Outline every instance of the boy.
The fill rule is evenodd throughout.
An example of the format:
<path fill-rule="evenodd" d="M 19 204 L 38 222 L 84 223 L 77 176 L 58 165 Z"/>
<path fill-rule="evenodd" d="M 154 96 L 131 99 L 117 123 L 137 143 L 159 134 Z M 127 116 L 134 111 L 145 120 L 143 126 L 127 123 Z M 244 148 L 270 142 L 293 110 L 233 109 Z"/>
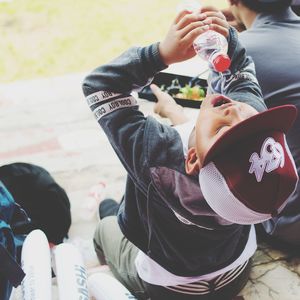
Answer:
<path fill-rule="evenodd" d="M 296 110 L 292 105 L 259 114 L 265 107 L 255 75 L 252 62 L 238 42 L 236 33 L 219 13 L 209 12 L 203 14 L 184 11 L 178 14 L 163 42 L 142 48 L 131 48 L 111 63 L 98 68 L 84 80 L 83 89 L 87 101 L 128 173 L 125 194 L 118 211 L 118 217 L 112 216 L 102 218 L 96 231 L 94 241 L 99 260 L 105 259 L 115 276 L 140 299 L 231 299 L 240 291 L 247 281 L 250 265 L 249 261 L 256 248 L 255 233 L 252 224 L 266 220 L 279 212 L 294 189 L 297 179 L 294 166 L 284 142 L 284 132 L 288 129 L 296 115 Z M 191 126 L 188 136 L 183 136 L 175 129 L 161 124 L 150 117 L 146 119 L 138 109 L 136 100 L 129 94 L 134 90 L 146 85 L 153 76 L 169 64 L 185 60 L 195 55 L 192 45 L 194 39 L 208 29 L 216 30 L 228 38 L 229 44 L 228 53 L 232 60 L 230 72 L 222 75 L 211 72 L 210 85 L 211 92 L 219 86 L 228 97 L 218 94 L 207 96 L 202 105 L 196 123 Z"/>
<path fill-rule="evenodd" d="M 292 10 L 291 5 L 296 5 L 298 1 L 284 0 L 275 0 L 271 1 L 261 0 L 228 0 L 229 7 L 226 13 L 227 17 L 240 27 L 244 25 L 245 29 L 238 37 L 255 63 L 257 79 L 260 85 L 265 103 L 268 108 L 275 107 L 286 104 L 291 104 L 299 108 L 300 87 L 299 74 L 300 62 L 299 58 L 300 40 L 298 37 L 300 28 L 300 17 L 295 14 Z M 299 232 L 300 226 L 300 184 L 290 199 L 289 202 L 279 216 L 263 223 L 258 226 L 262 238 L 265 239 L 273 245 L 286 248 L 287 246 L 294 250 L 296 246 L 299 250 L 300 242 Z M 300 141 L 299 137 L 300 129 L 300 117 L 299 114 L 287 136 L 287 141 L 296 164 L 298 175 L 300 174 Z"/>

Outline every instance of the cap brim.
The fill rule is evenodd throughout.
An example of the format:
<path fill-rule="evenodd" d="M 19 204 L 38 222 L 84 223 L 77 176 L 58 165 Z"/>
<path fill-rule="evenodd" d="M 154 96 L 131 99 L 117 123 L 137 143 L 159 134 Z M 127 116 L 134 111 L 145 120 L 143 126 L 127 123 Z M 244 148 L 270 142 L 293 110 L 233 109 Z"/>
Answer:
<path fill-rule="evenodd" d="M 283 105 L 265 111 L 255 115 L 239 123 L 223 134 L 213 145 L 209 150 L 204 158 L 203 163 L 203 167 L 212 160 L 212 159 L 231 145 L 246 138 L 251 135 L 254 135 L 259 132 L 268 131 L 277 131 L 285 133 L 290 129 L 294 122 L 297 116 L 298 110 L 294 105 Z"/>

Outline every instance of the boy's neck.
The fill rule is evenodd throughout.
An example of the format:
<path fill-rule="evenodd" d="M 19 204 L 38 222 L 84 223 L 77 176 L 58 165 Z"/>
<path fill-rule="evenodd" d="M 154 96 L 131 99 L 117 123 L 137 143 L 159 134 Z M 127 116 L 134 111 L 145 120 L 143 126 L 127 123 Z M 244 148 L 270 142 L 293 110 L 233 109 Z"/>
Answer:
<path fill-rule="evenodd" d="M 242 5 L 241 5 L 239 9 L 240 11 L 240 18 L 242 23 L 243 23 L 246 28 L 246 29 L 250 29 L 252 25 L 258 14 L 258 13 Z"/>

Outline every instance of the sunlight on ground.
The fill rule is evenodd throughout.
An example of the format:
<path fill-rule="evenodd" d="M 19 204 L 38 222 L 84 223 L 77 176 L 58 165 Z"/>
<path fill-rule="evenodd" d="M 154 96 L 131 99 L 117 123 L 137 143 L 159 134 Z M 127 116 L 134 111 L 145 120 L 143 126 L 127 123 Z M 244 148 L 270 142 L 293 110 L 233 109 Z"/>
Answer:
<path fill-rule="evenodd" d="M 120 0 L 116 1 L 104 0 L 51 0 L 46 1 L 34 0 L 0 1 L 0 32 L 1 38 L 0 57 L 0 80 L 5 82 L 15 80 L 58 75 L 73 72 L 79 72 L 88 70 L 111 59 L 127 48 L 132 45 L 145 45 L 160 40 L 166 32 L 176 12 L 176 6 L 180 1 L 168 0 Z M 223 7 L 227 4 L 224 0 L 216 1 L 202 1 L 202 3 Z"/>

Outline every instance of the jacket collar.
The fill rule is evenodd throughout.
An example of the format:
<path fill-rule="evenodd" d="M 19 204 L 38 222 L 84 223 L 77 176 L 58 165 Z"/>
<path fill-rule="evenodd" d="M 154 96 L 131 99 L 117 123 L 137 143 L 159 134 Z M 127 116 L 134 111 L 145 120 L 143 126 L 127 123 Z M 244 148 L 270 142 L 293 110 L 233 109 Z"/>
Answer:
<path fill-rule="evenodd" d="M 292 10 L 290 6 L 286 9 L 281 11 L 281 12 L 274 14 L 266 13 L 262 13 L 258 14 L 250 28 L 251 29 L 259 27 L 265 24 L 282 22 L 287 23 L 298 21 L 299 23 L 300 19 Z"/>

